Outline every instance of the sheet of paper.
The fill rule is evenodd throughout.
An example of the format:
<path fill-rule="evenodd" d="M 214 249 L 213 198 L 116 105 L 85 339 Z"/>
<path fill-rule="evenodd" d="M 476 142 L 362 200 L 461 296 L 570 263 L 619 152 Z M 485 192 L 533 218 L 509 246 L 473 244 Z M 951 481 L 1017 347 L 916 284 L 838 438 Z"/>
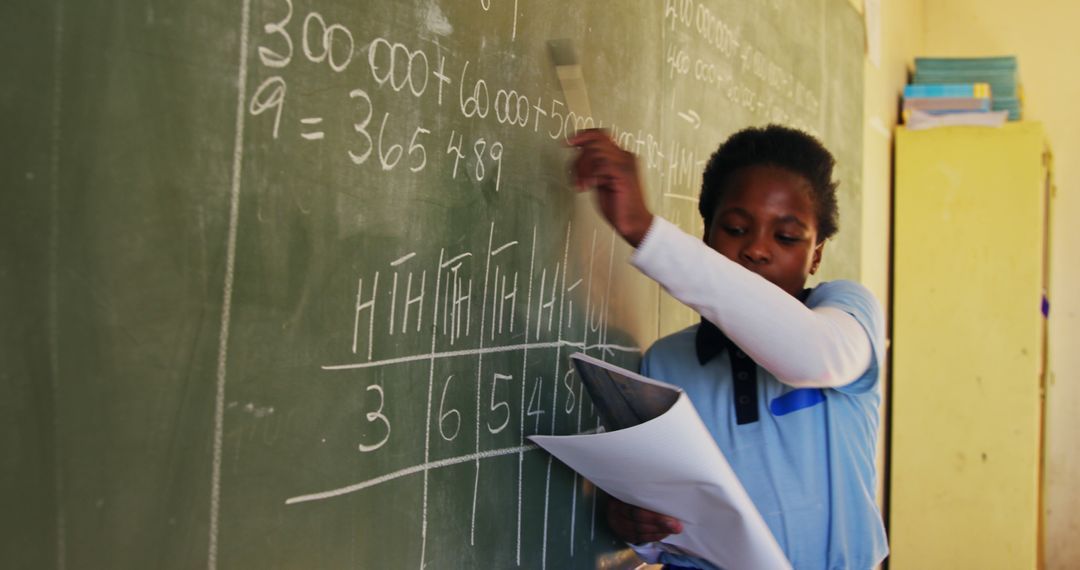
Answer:
<path fill-rule="evenodd" d="M 918 110 L 912 110 L 904 126 L 910 130 L 921 130 L 940 127 L 959 126 L 1000 127 L 1008 120 L 1008 111 L 973 112 L 959 113 L 935 114 L 926 113 Z"/>
<path fill-rule="evenodd" d="M 566 436 L 530 436 L 531 440 L 617 499 L 677 518 L 685 525 L 682 533 L 668 537 L 664 542 L 679 551 L 703 558 L 727 570 L 790 569 L 790 564 L 685 394 L 681 392 L 678 399 L 667 413 L 645 423 L 618 431 Z"/>

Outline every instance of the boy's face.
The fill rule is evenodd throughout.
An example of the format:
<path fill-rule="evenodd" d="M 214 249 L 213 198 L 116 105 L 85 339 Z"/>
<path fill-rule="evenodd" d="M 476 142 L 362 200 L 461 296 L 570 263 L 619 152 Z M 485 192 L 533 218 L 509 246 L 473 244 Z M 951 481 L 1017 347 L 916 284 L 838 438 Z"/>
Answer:
<path fill-rule="evenodd" d="M 713 249 L 765 278 L 793 296 L 801 292 L 809 275 L 815 272 L 820 262 L 824 243 L 817 243 L 817 224 L 810 184 L 803 176 L 782 168 L 763 165 L 743 167 L 731 175 L 729 182 L 731 186 L 717 207 L 710 224 L 705 229 L 705 241 Z"/>

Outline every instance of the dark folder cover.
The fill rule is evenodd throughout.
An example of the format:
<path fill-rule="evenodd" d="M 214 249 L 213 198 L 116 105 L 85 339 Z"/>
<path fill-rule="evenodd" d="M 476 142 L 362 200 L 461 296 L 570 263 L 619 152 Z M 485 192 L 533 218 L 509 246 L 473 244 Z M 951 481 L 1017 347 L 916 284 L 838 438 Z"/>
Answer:
<path fill-rule="evenodd" d="M 570 355 L 570 360 L 598 411 L 602 424 L 607 431 L 613 431 L 638 425 L 661 415 L 674 405 L 682 391 L 677 387 L 645 377 L 636 373 L 581 353 Z"/>

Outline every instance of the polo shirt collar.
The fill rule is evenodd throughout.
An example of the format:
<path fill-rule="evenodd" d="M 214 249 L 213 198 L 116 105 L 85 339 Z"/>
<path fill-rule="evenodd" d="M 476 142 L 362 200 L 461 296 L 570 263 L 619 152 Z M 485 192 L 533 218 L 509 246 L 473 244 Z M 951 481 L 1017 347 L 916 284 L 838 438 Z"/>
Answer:
<path fill-rule="evenodd" d="M 729 349 L 733 387 L 733 402 L 736 424 L 741 425 L 756 423 L 759 419 L 757 379 L 757 364 L 739 348 L 717 327 L 703 317 L 695 338 L 695 348 L 699 362 L 702 366 L 721 353 L 725 348 Z M 810 289 L 804 289 L 797 297 L 804 304 L 809 295 Z"/>

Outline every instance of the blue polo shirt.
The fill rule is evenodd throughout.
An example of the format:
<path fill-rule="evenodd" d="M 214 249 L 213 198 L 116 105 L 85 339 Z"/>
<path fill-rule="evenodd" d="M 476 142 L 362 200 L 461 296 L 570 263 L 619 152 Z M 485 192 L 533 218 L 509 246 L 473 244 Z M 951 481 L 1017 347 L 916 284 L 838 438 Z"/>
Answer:
<path fill-rule="evenodd" d="M 852 383 L 835 389 L 797 389 L 783 384 L 760 366 L 756 367 L 758 420 L 740 425 L 736 420 L 731 358 L 746 358 L 728 349 L 701 365 L 694 347 L 698 324 L 659 340 L 646 352 L 640 368 L 643 375 L 679 386 L 684 389 L 795 570 L 863 570 L 875 567 L 887 554 L 887 542 L 881 517 L 875 501 L 876 484 L 875 449 L 879 425 L 880 371 L 884 349 L 883 312 L 871 293 L 859 284 L 847 280 L 818 284 L 805 300 L 809 308 L 832 306 L 853 315 L 871 339 L 873 355 L 869 369 Z M 664 554 L 660 561 L 689 567 L 714 568 L 710 563 Z"/>

